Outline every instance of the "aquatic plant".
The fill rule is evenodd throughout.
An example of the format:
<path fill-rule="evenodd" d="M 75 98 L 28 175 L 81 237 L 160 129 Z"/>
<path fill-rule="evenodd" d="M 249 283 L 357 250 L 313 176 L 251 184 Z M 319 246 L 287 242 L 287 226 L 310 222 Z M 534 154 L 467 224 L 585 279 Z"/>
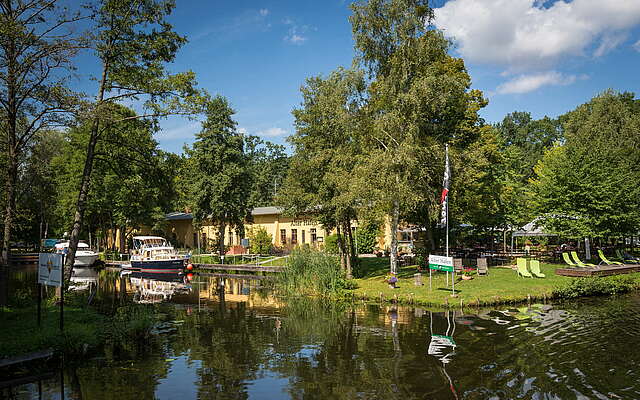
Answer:
<path fill-rule="evenodd" d="M 303 296 L 307 295 L 327 297 L 339 293 L 350 285 L 343 277 L 337 257 L 310 248 L 302 247 L 293 250 L 287 261 L 287 265 L 283 272 L 279 273 L 275 280 L 276 290 L 282 294 L 290 296 Z"/>

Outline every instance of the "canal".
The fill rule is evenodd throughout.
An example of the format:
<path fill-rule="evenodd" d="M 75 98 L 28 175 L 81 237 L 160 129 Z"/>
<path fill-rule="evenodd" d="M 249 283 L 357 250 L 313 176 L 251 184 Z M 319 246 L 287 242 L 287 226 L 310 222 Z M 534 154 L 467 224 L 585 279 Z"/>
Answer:
<path fill-rule="evenodd" d="M 92 354 L 77 366 L 66 367 L 45 379 L 13 387 L 11 397 L 18 399 L 192 399 L 602 399 L 640 399 L 640 317 L 640 297 L 636 294 L 612 298 L 594 298 L 559 304 L 538 304 L 443 312 L 414 307 L 356 303 L 352 304 L 325 303 L 311 299 L 280 301 L 272 295 L 266 280 L 249 277 L 233 278 L 220 275 L 194 275 L 191 280 L 183 277 L 128 275 L 82 270 L 75 274 L 77 289 L 95 291 L 95 307 L 117 307 L 128 302 L 158 303 L 166 320 L 156 327 L 152 345 L 146 350 L 117 355 Z M 14 273 L 13 287 L 36 278 L 31 271 Z"/>

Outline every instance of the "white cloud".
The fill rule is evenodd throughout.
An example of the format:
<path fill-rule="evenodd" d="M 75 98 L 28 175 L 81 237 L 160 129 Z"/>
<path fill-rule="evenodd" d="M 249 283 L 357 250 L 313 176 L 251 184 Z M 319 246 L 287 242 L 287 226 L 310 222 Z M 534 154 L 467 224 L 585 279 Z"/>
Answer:
<path fill-rule="evenodd" d="M 640 52 L 640 40 L 637 41 L 637 42 L 632 45 L 634 46 L 632 46 L 635 50 Z"/>
<path fill-rule="evenodd" d="M 285 135 L 287 133 L 284 129 L 277 127 L 273 127 L 262 131 L 257 132 L 258 137 L 259 136 L 268 137 L 276 137 Z"/>
<path fill-rule="evenodd" d="M 288 33 L 284 36 L 283 40 L 292 44 L 301 45 L 309 39 L 304 35 L 310 30 L 318 30 L 314 28 L 307 25 L 299 25 L 291 19 L 287 17 L 281 22 L 285 25 L 289 26 Z"/>
<path fill-rule="evenodd" d="M 183 121 L 178 125 L 163 129 L 158 133 L 158 137 L 166 140 L 185 139 L 194 137 L 196 133 L 200 132 L 201 128 L 201 123 L 197 121 L 191 121 L 188 123 L 184 123 Z"/>
<path fill-rule="evenodd" d="M 246 135 L 248 132 L 246 128 L 243 128 L 241 127 L 237 129 L 238 133 L 240 133 L 244 135 Z"/>
<path fill-rule="evenodd" d="M 484 63 L 502 66 L 511 71 L 520 71 L 550 68 L 562 58 L 569 56 L 601 56 L 623 42 L 627 30 L 640 23 L 640 0 L 574 0 L 570 2 L 559 0 L 547 7 L 543 6 L 544 2 L 533 0 L 450 0 L 443 7 L 436 9 L 435 24 L 456 41 L 460 55 L 473 62 Z"/>
<path fill-rule="evenodd" d="M 569 85 L 580 79 L 588 79 L 586 75 L 579 76 L 573 75 L 564 75 L 555 71 L 551 71 L 547 72 L 534 74 L 526 74 L 520 75 L 498 86 L 497 93 L 502 94 L 520 94 L 530 92 L 538 89 L 544 86 L 562 86 Z"/>
<path fill-rule="evenodd" d="M 268 15 L 269 14 L 269 10 L 267 9 L 260 9 L 259 12 L 260 15 L 263 16 L 263 17 Z"/>
<path fill-rule="evenodd" d="M 285 36 L 285 40 L 291 42 L 289 43 L 297 44 L 301 44 L 303 43 L 308 39 L 305 37 L 294 33 L 290 35 L 289 34 L 286 38 Z"/>

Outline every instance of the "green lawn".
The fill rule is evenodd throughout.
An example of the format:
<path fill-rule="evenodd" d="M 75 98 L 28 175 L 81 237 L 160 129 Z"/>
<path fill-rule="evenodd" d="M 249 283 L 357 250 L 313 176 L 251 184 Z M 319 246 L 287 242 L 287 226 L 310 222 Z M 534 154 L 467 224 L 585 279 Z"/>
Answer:
<path fill-rule="evenodd" d="M 398 301 L 430 305 L 459 304 L 461 299 L 466 304 L 491 304 L 509 302 L 526 301 L 529 295 L 534 299 L 549 298 L 555 288 L 574 278 L 559 276 L 555 274 L 555 269 L 562 266 L 551 264 L 541 264 L 542 271 L 547 277 L 543 279 L 521 278 L 517 276 L 515 271 L 506 268 L 490 267 L 488 276 L 474 276 L 472 280 L 464 281 L 457 275 L 455 287 L 457 298 L 451 298 L 451 284 L 447 288 L 445 273 L 434 271 L 432 281 L 432 290 L 429 289 L 429 271 L 422 271 L 423 286 L 414 286 L 414 274 L 418 272 L 416 266 L 410 266 L 401 268 L 398 274 L 399 279 L 396 289 L 390 288 L 385 281 L 385 277 L 389 269 L 389 258 L 362 258 L 360 265 L 355 274 L 358 288 L 354 290 L 355 297 L 369 299 L 380 299 L 380 293 L 387 300 L 397 297 Z"/>

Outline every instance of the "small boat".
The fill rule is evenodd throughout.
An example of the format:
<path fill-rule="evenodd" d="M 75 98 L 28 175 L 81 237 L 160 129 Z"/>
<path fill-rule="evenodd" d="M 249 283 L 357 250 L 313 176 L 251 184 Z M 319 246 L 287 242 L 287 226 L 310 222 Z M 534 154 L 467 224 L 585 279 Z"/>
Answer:
<path fill-rule="evenodd" d="M 75 256 L 74 266 L 81 267 L 87 267 L 91 266 L 95 263 L 98 258 L 98 254 L 91 249 L 88 244 L 79 241 Z M 65 241 L 59 243 L 55 245 L 55 253 L 62 254 L 67 254 L 69 247 L 69 241 Z"/>
<path fill-rule="evenodd" d="M 133 236 L 133 246 L 131 250 L 130 264 L 132 269 L 138 269 L 141 271 L 156 273 L 169 273 L 173 274 L 184 271 L 185 257 L 178 254 L 176 250 L 164 238 L 155 236 Z"/>

